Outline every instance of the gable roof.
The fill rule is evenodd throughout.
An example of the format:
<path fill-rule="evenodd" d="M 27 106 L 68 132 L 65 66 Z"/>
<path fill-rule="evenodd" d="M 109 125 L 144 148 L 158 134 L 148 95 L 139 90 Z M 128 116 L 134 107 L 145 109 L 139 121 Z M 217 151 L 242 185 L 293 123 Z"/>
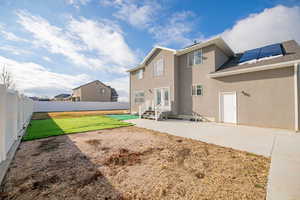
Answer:
<path fill-rule="evenodd" d="M 268 59 L 262 59 L 252 63 L 243 63 L 239 64 L 239 61 L 243 53 L 235 54 L 237 55 L 233 56 L 215 72 L 209 74 L 209 76 L 213 78 L 236 74 L 244 73 L 252 71 L 260 71 L 269 69 L 273 67 L 286 67 L 291 66 L 295 63 L 299 63 L 300 61 L 300 47 L 295 40 L 291 40 L 280 43 L 282 47 L 283 53 L 283 55 L 278 57 L 278 56 L 271 57 Z"/>
<path fill-rule="evenodd" d="M 152 49 L 146 56 L 143 60 L 137 67 L 127 70 L 127 72 L 130 72 L 135 71 L 144 67 L 146 63 L 156 51 L 157 50 L 165 50 L 173 52 L 175 54 L 176 54 L 176 50 L 164 47 L 158 46 L 153 47 Z"/>
<path fill-rule="evenodd" d="M 222 37 L 218 36 L 197 44 L 193 45 L 190 46 L 183 49 L 177 51 L 176 55 L 182 55 L 188 53 L 197 49 L 199 49 L 213 44 L 217 46 L 229 57 L 234 55 L 234 53 L 233 51 L 227 44 L 223 39 Z"/>
<path fill-rule="evenodd" d="M 176 50 L 164 47 L 159 46 L 155 46 L 147 55 L 143 60 L 137 67 L 127 70 L 127 72 L 129 72 L 136 71 L 136 70 L 144 68 L 146 63 L 151 57 L 155 52 L 155 51 L 160 49 L 170 51 L 174 53 L 174 55 L 179 56 L 188 53 L 197 49 L 205 47 L 213 44 L 219 47 L 227 56 L 231 56 L 235 54 L 234 53 L 232 50 L 221 37 L 216 37 L 197 44 L 191 45 L 189 46 L 180 50 Z"/>
<path fill-rule="evenodd" d="M 93 83 L 97 82 L 103 85 L 103 86 L 110 87 L 106 85 L 105 84 L 98 80 L 96 80 L 91 82 L 90 82 L 77 87 L 72 89 L 73 90 L 79 89 L 80 88 L 84 86 L 86 86 Z"/>

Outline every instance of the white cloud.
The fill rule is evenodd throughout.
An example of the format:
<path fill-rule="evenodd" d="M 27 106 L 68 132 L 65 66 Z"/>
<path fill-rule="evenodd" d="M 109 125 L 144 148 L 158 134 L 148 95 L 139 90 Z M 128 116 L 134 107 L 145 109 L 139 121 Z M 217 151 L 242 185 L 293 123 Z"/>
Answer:
<path fill-rule="evenodd" d="M 160 7 L 160 5 L 154 1 L 146 1 L 126 0 L 103 0 L 99 2 L 103 4 L 101 5 L 109 5 L 114 7 L 117 8 L 117 12 L 113 14 L 116 18 L 120 19 L 127 22 L 133 26 L 137 27 L 138 28 L 144 28 L 149 26 L 156 14 Z"/>
<path fill-rule="evenodd" d="M 15 55 L 22 55 L 27 54 L 31 54 L 33 53 L 29 51 L 21 48 L 19 47 L 12 46 L 8 45 L 2 45 L 4 46 L 0 46 L 0 50 L 3 51 L 11 53 Z"/>
<path fill-rule="evenodd" d="M 111 6 L 117 9 L 113 16 L 128 23 L 129 24 L 140 29 L 146 29 L 160 45 L 175 45 L 184 46 L 191 43 L 191 40 L 189 34 L 196 31 L 194 29 L 195 15 L 192 11 L 184 11 L 168 14 L 159 1 L 151 1 L 123 0 L 102 0 L 101 3 L 105 6 Z"/>
<path fill-rule="evenodd" d="M 46 61 L 51 62 L 53 61 L 49 58 L 50 57 L 45 56 L 41 57 Z"/>
<path fill-rule="evenodd" d="M 118 68 L 115 70 L 120 70 L 120 67 L 124 66 L 124 63 L 129 64 L 133 64 L 137 61 L 133 53 L 126 43 L 122 35 L 122 33 L 119 27 L 115 25 L 111 22 L 108 22 L 111 24 L 110 27 L 106 21 L 94 21 L 83 18 L 79 20 L 72 19 L 69 24 L 69 31 L 78 36 L 86 45 L 88 49 L 92 51 L 96 51 L 98 55 L 104 63 L 110 65 L 117 65 Z"/>
<path fill-rule="evenodd" d="M 78 9 L 81 5 L 85 5 L 91 1 L 89 0 L 66 0 L 67 3 L 73 6 Z"/>
<path fill-rule="evenodd" d="M 165 24 L 159 25 L 154 26 L 149 29 L 149 32 L 153 34 L 155 39 L 157 40 L 159 44 L 164 45 L 177 44 L 181 46 L 184 46 L 192 43 L 191 39 L 189 39 L 188 34 L 192 32 L 194 27 L 193 20 L 190 18 L 194 17 L 194 13 L 193 13 L 189 11 L 184 11 L 182 12 L 174 13 L 168 20 Z"/>
<path fill-rule="evenodd" d="M 44 67 L 38 64 L 31 62 L 20 62 L 1 56 L 0 57 L 0 64 L 1 62 L 0 68 L 4 66 L 6 67 L 8 71 L 12 74 L 17 90 L 24 92 L 28 95 L 34 95 L 41 96 L 43 95 L 52 96 L 60 92 L 65 92 L 70 93 L 72 88 L 87 82 L 90 81 L 90 77 L 86 74 L 72 75 L 55 73 L 48 70 Z"/>
<path fill-rule="evenodd" d="M 18 11 L 17 14 L 19 18 L 18 22 L 28 31 L 32 33 L 35 39 L 34 43 L 37 45 L 46 49 L 52 53 L 64 55 L 66 57 L 77 66 L 117 73 L 125 73 L 125 67 L 135 64 L 136 60 L 134 53 L 128 46 L 119 27 L 112 23 L 104 20 L 95 21 L 82 18 L 78 20 L 72 18 L 68 21 L 65 29 L 52 25 L 42 17 L 34 16 L 25 11 Z M 87 56 L 87 55 L 96 54 L 93 56 Z"/>
<path fill-rule="evenodd" d="M 105 82 L 105 84 L 109 85 L 114 88 L 115 88 L 119 96 L 118 101 L 128 102 L 129 100 L 129 78 L 128 76 L 124 76 L 124 77 L 119 78 L 111 80 L 112 81 Z"/>
<path fill-rule="evenodd" d="M 14 33 L 10 32 L 9 32 L 5 30 L 6 28 L 5 26 L 0 24 L 0 32 L 2 36 L 3 37 L 7 40 L 18 42 L 27 42 L 29 41 L 25 39 L 17 36 Z"/>
<path fill-rule="evenodd" d="M 239 20 L 232 28 L 225 31 L 220 35 L 223 37 L 233 49 L 233 50 L 238 52 L 246 50 L 273 43 L 275 43 L 287 40 L 294 39 L 300 43 L 300 7 L 287 7 L 280 5 L 272 8 L 266 9 L 262 12 L 249 15 L 247 18 Z"/>

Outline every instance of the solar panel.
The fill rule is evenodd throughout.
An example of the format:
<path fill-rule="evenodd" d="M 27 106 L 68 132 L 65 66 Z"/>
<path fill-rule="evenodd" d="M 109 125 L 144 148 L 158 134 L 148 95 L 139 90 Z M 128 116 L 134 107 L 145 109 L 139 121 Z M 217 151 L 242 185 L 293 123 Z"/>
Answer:
<path fill-rule="evenodd" d="M 258 59 L 266 57 L 274 56 L 278 55 L 282 55 L 282 49 L 280 44 L 272 44 L 274 45 L 269 45 L 261 48 L 261 49 Z"/>
<path fill-rule="evenodd" d="M 279 43 L 275 44 L 274 44 L 266 46 L 259 48 L 246 51 L 239 60 L 239 64 L 240 63 L 252 60 L 259 59 L 267 57 L 275 56 L 284 54 L 283 53 L 282 51 L 281 44 Z"/>
<path fill-rule="evenodd" d="M 258 49 L 254 49 L 246 51 L 242 56 L 239 61 L 239 63 L 245 62 L 250 60 L 257 59 L 259 55 L 260 51 L 260 48 L 256 48 Z"/>

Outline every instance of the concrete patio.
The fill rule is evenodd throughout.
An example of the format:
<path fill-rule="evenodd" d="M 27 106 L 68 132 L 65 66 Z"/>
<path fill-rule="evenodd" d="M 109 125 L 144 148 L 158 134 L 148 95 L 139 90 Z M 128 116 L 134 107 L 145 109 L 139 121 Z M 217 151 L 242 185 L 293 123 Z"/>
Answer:
<path fill-rule="evenodd" d="M 249 152 L 269 157 L 271 157 L 271 165 L 268 183 L 267 200 L 295 200 L 300 199 L 300 134 L 296 133 L 292 131 L 276 129 L 263 128 L 244 126 L 228 125 L 213 123 L 206 123 L 177 120 L 157 121 L 141 119 L 127 120 L 139 127 L 150 129 L 170 134 L 194 139 L 235 149 Z"/>

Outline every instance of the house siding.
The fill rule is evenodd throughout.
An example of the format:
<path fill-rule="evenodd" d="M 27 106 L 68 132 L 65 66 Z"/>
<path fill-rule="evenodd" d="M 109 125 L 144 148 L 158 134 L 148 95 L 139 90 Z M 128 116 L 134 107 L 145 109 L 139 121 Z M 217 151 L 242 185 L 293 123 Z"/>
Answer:
<path fill-rule="evenodd" d="M 173 52 L 164 50 L 157 50 L 155 54 L 149 59 L 145 66 L 143 79 L 139 80 L 137 78 L 136 71 L 130 73 L 130 89 L 131 111 L 137 113 L 139 104 L 134 104 L 134 92 L 142 90 L 145 92 L 145 102 L 154 100 L 154 88 L 163 87 L 170 87 L 170 95 L 173 114 L 186 115 L 190 115 L 196 113 L 209 121 L 221 122 L 219 115 L 219 96 L 220 92 L 236 92 L 237 96 L 237 123 L 240 124 L 264 127 L 291 129 L 295 129 L 295 111 L 294 70 L 293 66 L 284 68 L 254 72 L 223 77 L 221 78 L 209 78 L 208 74 L 214 72 L 229 59 L 216 45 L 212 45 L 202 48 L 203 56 L 203 63 L 189 68 L 187 66 L 187 54 L 178 56 L 174 56 Z M 165 72 L 163 77 L 153 77 L 153 62 L 162 57 L 165 59 Z M 195 83 L 203 86 L 203 95 L 199 96 L 191 96 L 191 88 Z M 300 101 L 300 88 L 299 86 L 298 98 Z M 297 84 L 300 86 L 300 80 Z M 300 122 L 300 115 L 298 121 Z"/>
<path fill-rule="evenodd" d="M 81 87 L 73 91 L 74 96 L 78 96 L 80 97 L 80 101 L 89 101 L 94 102 L 92 101 L 99 102 L 107 102 L 112 101 L 111 96 L 111 89 L 108 87 L 98 82 L 95 82 L 88 84 Z M 105 89 L 105 93 L 100 92 L 102 91 L 100 90 Z"/>
<path fill-rule="evenodd" d="M 170 98 L 172 111 L 175 112 L 176 108 L 175 97 L 176 96 L 174 88 L 175 84 L 175 67 L 174 69 L 175 63 L 175 57 L 173 52 L 165 50 L 157 50 L 150 59 L 146 63 L 144 70 L 143 78 L 139 80 L 137 77 L 137 72 L 138 70 L 130 73 L 130 86 L 131 84 L 130 90 L 131 108 L 131 112 L 134 113 L 138 112 L 139 106 L 140 104 L 134 102 L 135 92 L 138 91 L 144 91 L 145 95 L 145 103 L 147 103 L 151 106 L 154 99 L 154 88 L 166 87 L 170 87 Z M 163 58 L 164 60 L 164 72 L 162 76 L 155 77 L 153 74 L 153 63 L 157 61 L 157 60 Z"/>
<path fill-rule="evenodd" d="M 220 78 L 216 79 L 217 85 L 214 99 L 218 99 L 218 92 L 228 92 L 237 91 L 237 118 L 238 124 L 252 125 L 254 126 L 280 128 L 293 129 L 295 125 L 294 120 L 295 113 L 294 94 L 294 88 L 293 67 L 278 69 L 242 74 Z M 218 108 L 218 100 L 213 102 L 214 106 Z M 220 121 L 217 114 L 216 118 Z"/>
<path fill-rule="evenodd" d="M 192 67 L 187 68 L 187 53 L 179 57 L 179 75 L 180 73 L 179 80 L 179 91 L 180 95 L 179 102 L 179 113 L 185 115 L 189 115 L 195 112 L 204 116 L 209 117 L 214 117 L 216 114 L 215 110 L 210 107 L 207 107 L 207 104 L 215 97 L 211 91 L 214 91 L 216 87 L 216 82 L 212 79 L 208 78 L 207 74 L 215 70 L 215 54 L 214 52 L 216 48 L 214 45 L 212 45 L 202 49 L 203 57 L 203 63 Z M 191 88 L 193 84 L 199 84 L 203 86 L 203 96 L 191 96 Z"/>
<path fill-rule="evenodd" d="M 215 79 L 208 78 L 207 74 L 213 71 L 226 61 L 226 57 L 216 46 L 211 46 L 203 49 L 203 55 L 204 59 L 203 64 L 191 68 L 187 68 L 187 55 L 183 55 L 179 57 L 180 89 L 179 108 L 179 114 L 190 115 L 194 112 L 200 115 L 209 121 L 215 121 L 220 122 L 219 115 L 219 92 L 237 92 L 237 124 L 243 124 L 264 127 L 268 127 L 294 129 L 294 90 L 293 67 L 264 71 L 236 75 Z M 191 96 L 191 88 L 192 84 L 199 84 L 203 86 L 203 96 Z M 241 92 L 244 91 L 246 95 Z"/>

